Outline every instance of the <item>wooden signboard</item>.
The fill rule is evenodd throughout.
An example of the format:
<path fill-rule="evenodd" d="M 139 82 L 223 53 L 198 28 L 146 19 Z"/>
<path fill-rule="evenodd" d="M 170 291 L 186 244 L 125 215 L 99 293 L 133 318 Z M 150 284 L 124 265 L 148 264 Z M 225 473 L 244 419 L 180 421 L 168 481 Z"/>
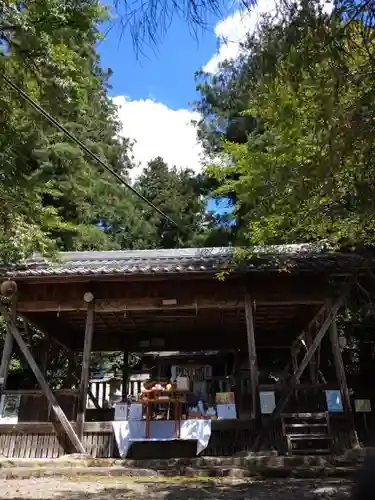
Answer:
<path fill-rule="evenodd" d="M 178 376 L 179 377 L 186 377 L 193 382 L 198 381 L 204 381 L 208 380 L 212 378 L 212 366 L 208 365 L 184 364 L 186 365 L 172 365 L 171 370 L 172 380 L 176 380 Z"/>

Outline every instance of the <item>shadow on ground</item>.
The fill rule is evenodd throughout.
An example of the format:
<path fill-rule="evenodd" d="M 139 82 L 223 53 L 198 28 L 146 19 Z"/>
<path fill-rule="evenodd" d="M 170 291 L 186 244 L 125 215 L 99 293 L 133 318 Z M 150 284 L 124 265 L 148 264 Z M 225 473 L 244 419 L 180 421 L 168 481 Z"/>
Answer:
<path fill-rule="evenodd" d="M 147 480 L 143 481 L 127 479 L 113 481 L 97 478 L 82 480 L 56 478 L 53 482 L 40 480 L 6 481 L 0 488 L 0 500 L 143 500 L 148 499 L 173 500 L 278 500 L 349 500 L 351 495 L 351 483 L 347 481 L 322 479 L 318 480 L 301 480 L 291 479 L 245 482 L 241 481 L 233 482 L 196 481 L 184 482 L 180 480 L 164 482 L 157 480 Z"/>

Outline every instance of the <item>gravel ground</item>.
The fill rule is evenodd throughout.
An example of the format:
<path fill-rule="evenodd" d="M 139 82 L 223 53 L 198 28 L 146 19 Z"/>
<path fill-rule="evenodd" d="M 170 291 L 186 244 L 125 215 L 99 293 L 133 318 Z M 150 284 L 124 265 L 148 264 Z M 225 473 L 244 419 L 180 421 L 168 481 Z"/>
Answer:
<path fill-rule="evenodd" d="M 68 500 L 143 500 L 151 498 L 163 500 L 237 500 L 242 499 L 259 500 L 346 500 L 350 498 L 351 482 L 344 480 L 302 480 L 288 479 L 245 482 L 241 480 L 184 482 L 178 479 L 171 479 L 165 482 L 156 480 L 134 480 L 126 478 L 95 477 L 89 478 L 56 478 L 49 478 L 0 480 L 0 500 L 35 500 L 39 499 Z"/>

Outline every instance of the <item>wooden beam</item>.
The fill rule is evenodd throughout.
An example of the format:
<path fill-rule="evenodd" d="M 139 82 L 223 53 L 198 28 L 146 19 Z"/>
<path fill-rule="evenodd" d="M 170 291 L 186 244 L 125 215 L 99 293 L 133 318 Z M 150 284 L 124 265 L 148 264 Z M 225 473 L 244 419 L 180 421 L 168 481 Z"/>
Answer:
<path fill-rule="evenodd" d="M 351 443 L 354 448 L 360 447 L 359 446 L 358 436 L 355 430 L 349 391 L 346 378 L 345 368 L 339 343 L 339 339 L 336 322 L 335 318 L 330 326 L 329 334 L 332 348 L 334 367 L 335 365 L 336 376 L 339 383 L 342 399 L 344 412 L 347 415 L 350 427 Z"/>
<path fill-rule="evenodd" d="M 310 378 L 312 384 L 316 384 L 318 379 L 317 375 L 317 371 L 316 356 L 318 349 L 317 350 L 312 357 L 308 365 Z M 306 330 L 305 338 L 306 339 L 301 341 L 306 351 L 308 351 L 308 350 L 312 344 L 313 339 L 312 338 L 312 334 L 311 330 L 307 331 Z"/>
<path fill-rule="evenodd" d="M 316 369 L 317 377 L 319 377 L 321 381 L 322 384 L 327 384 L 327 382 L 322 372 L 319 368 L 320 364 L 320 358 L 321 344 L 320 344 L 317 349 L 316 354 L 315 352 L 316 366 L 315 364 Z M 302 338 L 301 340 L 301 344 L 303 347 L 306 352 L 308 349 L 306 343 Z M 317 384 L 317 380 L 313 383 Z"/>
<path fill-rule="evenodd" d="M 127 401 L 128 391 L 129 369 L 129 352 L 126 350 L 124 350 L 123 355 L 122 377 L 122 402 L 126 402 Z"/>
<path fill-rule="evenodd" d="M 0 368 L 0 395 L 6 387 L 7 377 L 8 377 L 9 365 L 11 359 L 13 348 L 13 336 L 8 324 L 6 324 L 6 332 L 2 354 Z M 16 319 L 16 298 L 14 297 L 11 304 L 11 316 L 13 321 L 17 320 Z"/>
<path fill-rule="evenodd" d="M 21 351 L 25 357 L 39 384 L 45 395 L 57 418 L 61 424 L 72 444 L 77 453 L 85 453 L 85 450 L 82 444 L 66 416 L 57 401 L 55 396 L 51 390 L 42 373 L 35 361 L 29 349 L 25 343 L 13 319 L 3 304 L 0 304 L 0 311 L 4 318 L 13 337 L 16 341 Z"/>
<path fill-rule="evenodd" d="M 311 345 L 291 379 L 290 383 L 285 392 L 277 404 L 266 425 L 262 429 L 255 440 L 253 446 L 252 451 L 258 451 L 264 436 L 273 426 L 281 414 L 289 400 L 297 382 L 305 370 L 329 328 L 337 313 L 344 301 L 345 295 L 341 295 L 335 302 L 331 308 L 327 303 L 325 311 L 319 310 L 318 315 L 324 313 L 325 320 L 321 325 L 319 330 L 313 340 Z M 315 323 L 320 319 L 315 316 Z"/>
<path fill-rule="evenodd" d="M 300 349 L 301 347 L 299 342 L 296 346 L 294 342 L 291 348 L 291 360 L 292 370 L 293 374 L 295 374 L 298 368 L 298 358 L 300 353 Z M 299 388 L 295 387 L 293 391 L 295 398 L 298 398 L 298 389 Z M 296 386 L 299 385 L 300 383 L 300 378 L 296 379 Z M 285 380 L 284 378 L 284 384 L 285 382 L 286 378 Z"/>
<path fill-rule="evenodd" d="M 177 310 L 214 309 L 243 309 L 246 303 L 242 300 L 206 298 L 177 300 L 177 304 L 172 306 L 163 306 L 162 302 L 162 298 L 156 299 L 139 297 L 141 298 L 105 299 L 97 299 L 95 302 L 95 309 L 97 313 L 114 312 L 140 311 Z M 18 311 L 23 313 L 34 312 L 53 312 L 86 311 L 86 303 L 82 300 L 59 301 L 53 300 L 42 300 L 34 301 L 20 300 L 17 307 Z M 265 306 L 269 307 L 276 306 L 285 307 L 289 306 L 310 305 L 318 305 L 324 303 L 323 299 L 317 298 L 297 298 L 286 300 L 278 300 L 272 301 L 256 300 L 257 306 Z"/>
<path fill-rule="evenodd" d="M 94 308 L 94 300 L 86 304 L 87 311 L 84 342 L 84 347 L 82 359 L 82 363 L 80 383 L 79 392 L 80 390 L 80 396 L 77 417 L 77 429 L 78 435 L 82 440 L 85 419 L 89 380 L 90 358 L 93 334 Z"/>
<path fill-rule="evenodd" d="M 254 329 L 253 310 L 253 305 L 250 297 L 247 293 L 245 296 L 245 308 L 246 322 L 247 338 L 249 358 L 250 378 L 250 382 L 252 401 L 252 415 L 254 419 L 259 420 L 261 416 L 260 409 L 259 380 L 259 376 L 257 358 Z"/>
<path fill-rule="evenodd" d="M 28 395 L 43 396 L 44 398 L 44 393 L 42 389 L 19 389 L 17 390 L 4 390 L 4 394 L 11 395 Z M 54 391 L 54 393 L 60 395 L 71 395 L 79 397 L 78 396 L 78 390 L 74 389 L 58 389 Z"/>

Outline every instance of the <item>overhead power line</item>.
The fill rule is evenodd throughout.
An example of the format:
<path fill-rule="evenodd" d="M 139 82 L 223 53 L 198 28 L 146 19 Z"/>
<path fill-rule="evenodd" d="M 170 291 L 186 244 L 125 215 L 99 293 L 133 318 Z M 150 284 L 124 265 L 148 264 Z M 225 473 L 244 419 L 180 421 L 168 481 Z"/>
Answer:
<path fill-rule="evenodd" d="M 170 217 L 133 187 L 119 174 L 116 172 L 98 156 L 86 147 L 84 143 L 71 133 L 59 122 L 44 109 L 27 94 L 14 83 L 2 72 L 0 76 L 7 84 L 10 87 L 59 130 L 67 136 L 70 140 L 78 145 L 85 153 L 106 170 L 122 184 L 153 209 L 170 224 L 180 229 L 178 224 Z"/>

